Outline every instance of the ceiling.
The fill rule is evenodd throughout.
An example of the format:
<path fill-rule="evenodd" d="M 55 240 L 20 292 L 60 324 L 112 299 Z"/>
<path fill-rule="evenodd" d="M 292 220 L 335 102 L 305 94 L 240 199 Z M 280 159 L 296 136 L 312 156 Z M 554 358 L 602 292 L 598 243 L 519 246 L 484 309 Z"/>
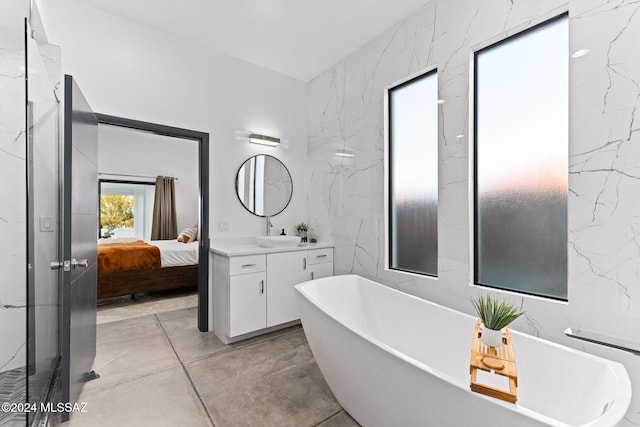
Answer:
<path fill-rule="evenodd" d="M 431 0 L 258 0 L 109 0 L 79 0 L 84 3 L 133 21 L 192 41 L 213 50 L 281 73 L 303 81 L 309 81 L 338 62 L 382 32 L 420 8 Z"/>

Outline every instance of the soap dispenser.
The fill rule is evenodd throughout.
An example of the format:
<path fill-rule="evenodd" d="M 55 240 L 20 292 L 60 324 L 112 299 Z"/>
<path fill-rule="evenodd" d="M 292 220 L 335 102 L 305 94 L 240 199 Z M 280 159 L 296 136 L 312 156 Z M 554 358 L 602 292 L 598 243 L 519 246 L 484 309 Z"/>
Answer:
<path fill-rule="evenodd" d="M 283 228 L 280 234 L 281 235 L 283 236 L 286 235 L 285 230 L 284 228 Z"/>

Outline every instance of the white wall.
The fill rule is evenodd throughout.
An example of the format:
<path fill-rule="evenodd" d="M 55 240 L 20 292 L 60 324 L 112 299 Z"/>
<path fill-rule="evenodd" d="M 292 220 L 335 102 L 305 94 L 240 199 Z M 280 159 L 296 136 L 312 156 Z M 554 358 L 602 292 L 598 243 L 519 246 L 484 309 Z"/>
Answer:
<path fill-rule="evenodd" d="M 154 181 L 137 177 L 136 175 L 154 177 L 160 175 L 178 178 L 175 184 L 178 233 L 185 228 L 192 227 L 199 222 L 199 186 L 198 163 L 198 145 L 196 141 L 158 135 L 122 127 L 100 124 L 99 129 L 98 159 L 99 157 L 98 171 L 101 177 L 107 179 L 136 180 L 148 182 Z M 129 175 L 129 178 L 120 176 L 108 176 L 108 174 L 118 174 Z"/>
<path fill-rule="evenodd" d="M 211 237 L 253 236 L 264 234 L 264 220 L 250 214 L 242 207 L 235 194 L 235 174 L 243 161 L 254 154 L 265 153 L 278 157 L 290 170 L 294 183 L 294 193 L 290 206 L 281 214 L 273 218 L 274 229 L 286 228 L 292 232 L 295 224 L 306 219 L 305 179 L 306 175 L 306 84 L 271 71 L 210 51 L 188 42 L 85 5 L 74 0 L 63 0 L 54 2 L 39 2 L 44 24 L 50 41 L 62 47 L 63 72 L 74 76 L 93 109 L 97 112 L 211 133 L 210 180 Z M 283 145 L 277 149 L 248 144 L 249 131 L 283 138 Z M 229 232 L 217 233 L 217 221 L 228 222 Z"/>
<path fill-rule="evenodd" d="M 624 363 L 636 393 L 640 390 L 640 363 L 635 355 L 565 338 L 562 331 L 570 327 L 640 342 L 640 260 L 638 239 L 640 227 L 640 58 L 638 51 L 640 36 L 640 3 L 632 1 L 576 0 L 511 1 L 435 0 L 309 83 L 308 95 L 309 152 L 308 193 L 308 215 L 315 224 L 316 233 L 336 240 L 335 267 L 337 274 L 353 272 L 410 293 L 471 314 L 470 297 L 491 291 L 470 286 L 470 192 L 469 138 L 456 135 L 469 135 L 469 63 L 473 49 L 568 9 L 570 18 L 570 52 L 585 48 L 591 49 L 588 55 L 570 60 L 570 169 L 568 270 L 569 304 L 516 295 L 506 296 L 515 303 L 523 302 L 527 315 L 514 323 L 514 328 Z M 438 66 L 439 96 L 447 102 L 440 107 L 439 152 L 439 278 L 435 280 L 385 270 L 383 147 L 383 99 L 384 87 L 422 69 Z M 640 425 L 640 400 L 636 396 L 622 426 Z M 337 148 L 346 148 L 356 153 L 350 160 L 333 156 Z"/>

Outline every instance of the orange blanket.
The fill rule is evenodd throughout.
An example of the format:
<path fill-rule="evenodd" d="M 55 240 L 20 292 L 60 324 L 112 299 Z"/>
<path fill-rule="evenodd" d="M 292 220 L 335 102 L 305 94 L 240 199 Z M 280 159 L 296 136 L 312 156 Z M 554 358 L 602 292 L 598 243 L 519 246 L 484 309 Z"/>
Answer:
<path fill-rule="evenodd" d="M 98 245 L 98 273 L 106 273 L 122 271 L 139 270 L 157 268 L 161 267 L 160 249 L 141 240 L 129 243 L 118 243 Z"/>

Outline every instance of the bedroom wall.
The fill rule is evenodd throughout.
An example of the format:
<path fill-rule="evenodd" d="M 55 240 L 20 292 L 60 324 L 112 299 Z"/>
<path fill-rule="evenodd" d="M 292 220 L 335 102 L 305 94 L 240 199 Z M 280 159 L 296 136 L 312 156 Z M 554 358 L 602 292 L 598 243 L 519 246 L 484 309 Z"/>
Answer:
<path fill-rule="evenodd" d="M 516 329 L 623 363 L 629 372 L 636 397 L 640 388 L 640 364 L 636 355 L 566 338 L 562 332 L 568 327 L 596 332 L 606 336 L 640 342 L 640 290 L 639 273 L 640 187 L 640 60 L 637 53 L 640 36 L 640 5 L 637 1 L 573 0 L 515 1 L 434 0 L 310 82 L 308 95 L 309 155 L 309 218 L 314 220 L 317 233 L 335 239 L 335 273 L 355 273 L 401 290 L 471 314 L 470 297 L 491 291 L 470 286 L 470 201 L 469 127 L 470 57 L 475 46 L 505 36 L 563 11 L 569 10 L 570 52 L 589 48 L 587 56 L 570 59 L 570 114 L 568 224 L 568 304 L 500 293 L 519 305 L 522 300 L 527 314 L 513 325 Z M 383 143 L 384 139 L 383 88 L 423 68 L 438 67 L 439 96 L 446 101 L 439 109 L 439 204 L 438 208 L 439 276 L 438 280 L 385 270 Z M 623 426 L 640 425 L 640 399 L 634 397 Z M 333 156 L 337 148 L 354 151 L 356 157 L 344 158 Z"/>
<path fill-rule="evenodd" d="M 109 179 L 138 180 L 148 182 L 153 180 L 139 178 L 134 175 L 154 177 L 159 175 L 176 177 L 178 180 L 175 185 L 176 197 L 176 212 L 178 221 L 178 232 L 186 228 L 198 223 L 199 190 L 198 185 L 198 168 L 193 166 L 198 164 L 198 143 L 194 141 L 153 134 L 126 128 L 108 125 L 99 125 L 99 135 L 98 154 L 99 158 L 98 171 L 102 178 Z M 129 178 L 120 176 L 108 176 L 108 174 L 116 174 L 133 175 Z"/>
<path fill-rule="evenodd" d="M 264 235 L 264 220 L 249 213 L 242 207 L 235 193 L 235 175 L 241 164 L 252 155 L 263 153 L 277 156 L 289 169 L 294 181 L 294 191 L 291 203 L 283 213 L 273 218 L 274 229 L 286 228 L 292 233 L 295 224 L 306 219 L 306 197 L 305 188 L 307 153 L 306 142 L 306 84 L 302 82 L 203 48 L 197 45 L 72 0 L 62 0 L 54 2 L 38 2 L 50 42 L 62 46 L 63 71 L 74 76 L 95 111 L 102 113 L 196 130 L 210 133 L 210 201 L 210 222 L 211 238 Z M 274 148 L 250 144 L 247 137 L 250 131 L 283 138 L 282 147 Z M 219 231 L 227 224 L 228 232 Z"/>

